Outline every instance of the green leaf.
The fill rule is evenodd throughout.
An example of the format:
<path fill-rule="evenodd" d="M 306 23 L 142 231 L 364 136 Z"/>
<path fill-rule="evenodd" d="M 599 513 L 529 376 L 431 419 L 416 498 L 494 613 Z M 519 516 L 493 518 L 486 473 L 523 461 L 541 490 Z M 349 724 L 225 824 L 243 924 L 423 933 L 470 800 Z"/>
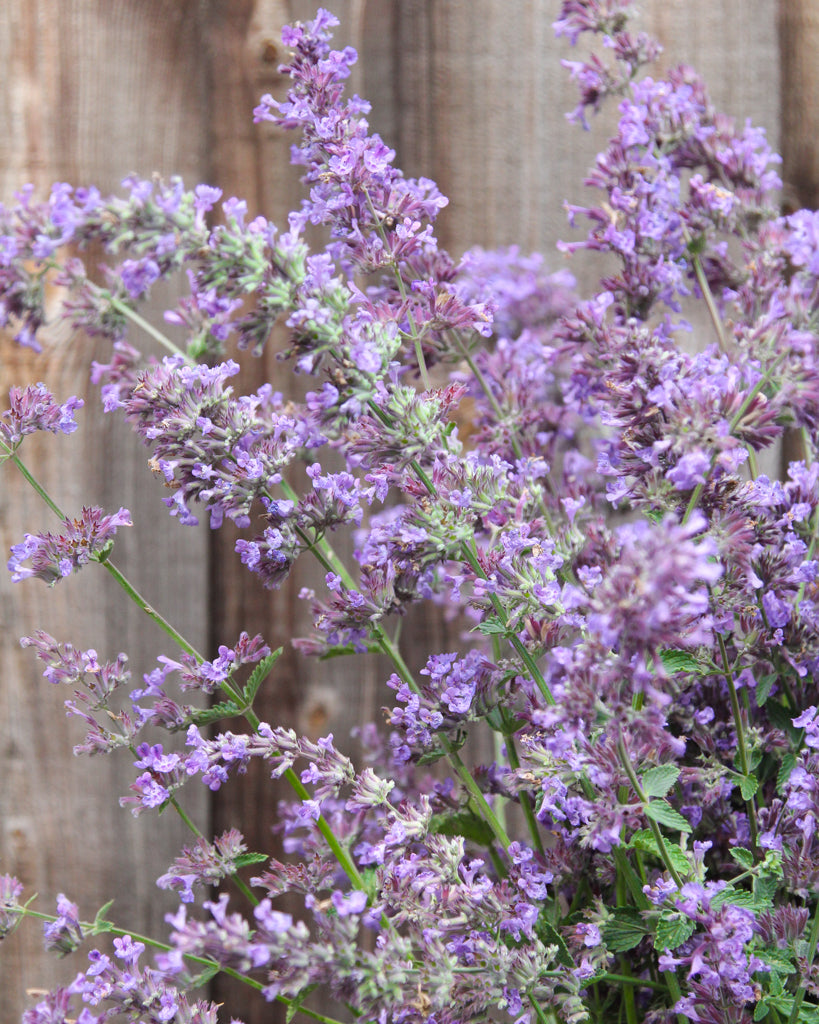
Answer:
<path fill-rule="evenodd" d="M 614 857 L 618 875 L 625 880 L 635 905 L 641 909 L 649 909 L 652 905 L 648 898 L 643 891 L 643 881 L 631 864 L 625 849 L 620 845 L 611 850 Z"/>
<path fill-rule="evenodd" d="M 757 907 L 771 905 L 782 882 L 782 877 L 781 873 L 775 874 L 764 872 L 754 879 L 753 888 L 755 900 Z"/>
<path fill-rule="evenodd" d="M 705 251 L 706 247 L 706 236 L 704 233 L 692 238 L 687 242 L 686 247 L 691 254 L 696 256 Z"/>
<path fill-rule="evenodd" d="M 777 777 L 776 789 L 777 793 L 781 795 L 785 785 L 789 779 L 792 772 L 796 765 L 797 759 L 797 755 L 791 752 L 784 755 L 781 762 Z"/>
<path fill-rule="evenodd" d="M 301 1007 L 307 996 L 311 993 L 319 986 L 317 982 L 307 986 L 293 999 L 288 1004 L 285 1017 L 286 1024 L 290 1024 L 294 1017 Z"/>
<path fill-rule="evenodd" d="M 256 666 L 248 679 L 243 691 L 243 697 L 248 707 L 251 706 L 260 686 L 282 654 L 283 648 L 281 647 L 261 660 Z"/>
<path fill-rule="evenodd" d="M 660 651 L 660 658 L 665 669 L 670 675 L 679 672 L 687 672 L 691 673 L 702 674 L 702 671 L 696 658 L 688 652 L 680 650 L 671 649 Z"/>
<path fill-rule="evenodd" d="M 378 896 L 378 871 L 371 867 L 360 870 L 360 876 L 363 883 L 364 890 L 368 897 L 368 902 L 375 902 Z"/>
<path fill-rule="evenodd" d="M 242 709 L 231 700 L 219 703 L 209 708 L 195 711 L 192 716 L 192 721 L 197 724 L 209 724 L 226 718 L 235 717 L 242 713 Z"/>
<path fill-rule="evenodd" d="M 639 913 L 632 908 L 616 908 L 612 915 L 603 925 L 601 931 L 605 944 L 610 952 L 625 952 L 635 947 L 647 934 L 646 928 Z"/>
<path fill-rule="evenodd" d="M 661 951 L 665 949 L 672 950 L 676 948 L 688 939 L 693 933 L 697 923 L 679 912 L 669 912 L 663 914 L 658 921 L 654 942 L 655 949 Z"/>
<path fill-rule="evenodd" d="M 267 862 L 269 859 L 269 855 L 258 852 L 248 852 L 240 855 L 236 857 L 234 862 L 237 869 L 259 863 Z"/>
<path fill-rule="evenodd" d="M 754 856 L 751 850 L 739 847 L 733 847 L 729 852 L 732 858 L 741 866 L 747 870 L 752 868 L 754 864 Z"/>
<path fill-rule="evenodd" d="M 646 815 L 655 821 L 673 830 L 683 832 L 691 832 L 692 828 L 687 820 L 664 800 L 654 800 L 644 806 Z"/>
<path fill-rule="evenodd" d="M 743 889 L 736 889 L 729 885 L 728 887 L 713 895 L 710 899 L 710 904 L 712 908 L 720 907 L 725 904 L 744 907 L 752 909 L 757 906 L 757 901 L 753 893 Z"/>
<path fill-rule="evenodd" d="M 663 797 L 675 784 L 680 774 L 680 769 L 677 765 L 665 764 L 648 770 L 642 775 L 641 785 L 647 796 L 654 797 Z"/>
<path fill-rule="evenodd" d="M 796 972 L 796 968 L 791 959 L 791 953 L 786 950 L 781 950 L 769 947 L 764 947 L 754 953 L 770 967 L 770 975 L 777 977 L 784 975 L 789 975 Z"/>
<path fill-rule="evenodd" d="M 755 692 L 756 701 L 758 706 L 762 707 L 767 701 L 773 686 L 778 677 L 776 673 L 764 675 L 758 682 Z"/>
<path fill-rule="evenodd" d="M 766 703 L 766 711 L 769 719 L 772 725 L 786 733 L 791 740 L 796 744 L 800 742 L 802 731 L 793 725 L 791 711 L 776 700 L 771 700 Z"/>
<path fill-rule="evenodd" d="M 347 644 L 337 645 L 326 651 L 319 656 L 319 661 L 324 661 L 339 657 L 356 654 L 360 653 L 360 648 L 351 643 Z M 366 642 L 366 651 L 369 653 L 381 653 L 381 649 L 375 641 Z"/>
<path fill-rule="evenodd" d="M 113 898 L 103 905 L 97 912 L 93 921 L 90 935 L 97 935 L 109 932 L 114 928 L 114 924 L 110 921 L 105 916 L 110 909 L 114 902 Z"/>
<path fill-rule="evenodd" d="M 447 755 L 448 751 L 444 751 L 442 747 L 434 747 L 427 751 L 419 757 L 416 763 L 419 765 L 424 765 L 432 763 Z M 459 730 L 455 734 L 450 736 L 450 750 L 459 750 L 465 743 L 468 737 L 466 730 Z"/>
<path fill-rule="evenodd" d="M 662 860 L 662 856 L 657 842 L 653 833 L 649 828 L 634 832 L 628 845 L 633 848 L 648 852 Z M 675 869 L 681 874 L 687 874 L 692 870 L 687 854 L 674 843 L 665 843 L 665 849 Z"/>
<path fill-rule="evenodd" d="M 209 982 L 219 973 L 220 969 L 219 964 L 215 963 L 206 967 L 200 972 L 192 978 L 190 983 L 185 987 L 194 989 L 203 986 Z"/>
<path fill-rule="evenodd" d="M 557 951 L 556 956 L 561 965 L 570 970 L 576 966 L 563 938 L 550 922 L 546 918 L 542 912 L 535 923 L 535 933 L 545 946 L 555 946 Z"/>
<path fill-rule="evenodd" d="M 475 628 L 484 635 L 492 636 L 490 635 L 506 636 L 509 632 L 507 624 L 502 623 L 496 616 L 485 620 L 478 624 Z"/>
<path fill-rule="evenodd" d="M 738 784 L 743 799 L 747 801 L 751 799 L 757 792 L 759 784 L 757 778 L 751 775 L 746 775 L 739 778 Z"/>
<path fill-rule="evenodd" d="M 464 810 L 446 814 L 436 814 L 431 817 L 429 829 L 430 834 L 439 834 L 454 837 L 462 836 L 471 840 L 481 846 L 487 846 L 491 844 L 494 838 L 494 834 L 488 824 L 470 810 Z"/>
<path fill-rule="evenodd" d="M 765 999 L 763 999 L 756 1005 L 753 1016 L 754 1022 L 764 1020 L 770 1011 L 770 1007 Z"/>

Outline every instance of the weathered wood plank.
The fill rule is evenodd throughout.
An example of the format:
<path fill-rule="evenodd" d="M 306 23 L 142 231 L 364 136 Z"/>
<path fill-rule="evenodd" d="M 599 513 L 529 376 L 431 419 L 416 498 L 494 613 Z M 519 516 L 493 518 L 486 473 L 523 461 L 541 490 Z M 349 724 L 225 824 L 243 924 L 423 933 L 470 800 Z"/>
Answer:
<path fill-rule="evenodd" d="M 153 880 L 168 866 L 183 839 L 183 830 L 168 818 L 136 820 L 117 804 L 135 774 L 127 755 L 88 762 L 72 757 L 71 747 L 83 737 L 79 724 L 66 718 L 62 702 L 69 696 L 44 682 L 30 651 L 21 651 L 17 638 L 39 628 L 108 659 L 127 651 L 136 682 L 159 653 L 174 653 L 168 640 L 134 608 L 102 569 L 91 566 L 50 591 L 38 580 L 12 585 L 4 568 L 0 576 L 0 871 L 15 873 L 51 909 L 56 892 L 65 890 L 88 916 L 110 897 L 117 897 L 113 914 L 140 930 L 163 934 L 163 914 L 176 901 L 160 900 Z M 197 42 L 200 4 L 190 0 L 134 5 L 124 0 L 74 0 L 56 5 L 42 0 L 10 0 L 0 8 L 0 197 L 9 201 L 14 190 L 30 180 L 42 194 L 56 179 L 113 190 L 126 174 L 178 173 L 197 178 L 206 147 L 203 63 Z M 26 441 L 21 454 L 64 510 L 76 515 L 83 503 L 131 509 L 135 524 L 116 544 L 114 560 L 148 598 L 200 647 L 206 638 L 206 536 L 170 521 L 161 503 L 162 489 L 146 465 L 146 452 L 125 427 L 102 414 L 98 394 L 88 383 L 90 360 L 107 358 L 106 346 L 59 330 L 49 333 L 42 357 L 20 349 L 5 337 L 0 343 L 0 402 L 10 385 L 42 380 L 62 399 L 76 393 L 85 400 L 80 430 L 69 438 Z M 0 1019 L 11 1024 L 23 1011 L 26 989 L 73 977 L 82 964 L 72 959 L 59 963 L 44 953 L 38 927 L 26 924 L 0 950 Z M 5 551 L 28 530 L 54 529 L 57 521 L 10 466 L 3 466 L 0 482 L 0 545 Z M 206 796 L 192 787 L 184 802 L 196 820 L 207 826 Z"/>

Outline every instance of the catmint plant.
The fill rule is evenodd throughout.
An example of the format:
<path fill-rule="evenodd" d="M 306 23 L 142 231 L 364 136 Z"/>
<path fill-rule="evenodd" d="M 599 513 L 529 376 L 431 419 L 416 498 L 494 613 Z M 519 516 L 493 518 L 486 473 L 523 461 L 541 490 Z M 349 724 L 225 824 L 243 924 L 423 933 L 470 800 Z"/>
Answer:
<path fill-rule="evenodd" d="M 572 45 L 590 36 L 590 56 L 565 64 L 581 90 L 573 121 L 607 110 L 615 128 L 587 180 L 598 198 L 567 213 L 588 234 L 563 249 L 610 253 L 608 276 L 585 298 L 539 254 L 472 249 L 456 260 L 437 245 L 434 220 L 446 201 L 431 180 L 406 178 L 367 121 L 368 103 L 344 90 L 356 53 L 331 49 L 332 14 L 286 28 L 288 96 L 263 96 L 254 115 L 294 132 L 293 160 L 304 168 L 305 200 L 278 227 L 207 185 L 127 179 L 120 198 L 58 184 L 43 203 L 28 188 L 0 212 L 0 316 L 22 344 L 37 347 L 47 281 L 67 290 L 61 317 L 111 342 L 109 361 L 90 368 L 107 413 L 123 416 L 147 447 L 180 528 L 206 517 L 213 530 L 230 521 L 245 532 L 235 547 L 251 586 L 279 587 L 299 557 L 319 560 L 325 585 L 302 595 L 314 615 L 311 635 L 292 639 L 305 657 L 375 652 L 388 658 L 386 728 L 365 727 L 355 761 L 329 736 L 314 742 L 256 715 L 252 704 L 280 655 L 246 632 L 208 660 L 140 597 L 115 565 L 116 530 L 131 524 L 128 509 L 60 511 L 26 468 L 25 437 L 37 430 L 71 433 L 82 403 L 36 385 L 12 391 L 0 423 L 0 458 L 28 478 L 61 521 L 52 531 L 27 535 L 10 549 L 9 570 L 22 587 L 57 583 L 69 573 L 107 571 L 164 627 L 169 645 L 142 680 L 132 679 L 125 652 L 106 657 L 40 631 L 25 638 L 49 681 L 70 687 L 66 707 L 86 731 L 74 751 L 131 757 L 134 780 L 120 802 L 135 815 L 177 811 L 193 835 L 156 883 L 180 898 L 164 936 L 136 936 L 103 909 L 88 921 L 63 893 L 53 913 L 33 908 L 16 878 L 0 877 L 0 931 L 40 918 L 48 948 L 84 958 L 75 979 L 25 1011 L 24 1024 L 232 1021 L 231 1010 L 208 1001 L 204 984 L 220 971 L 313 1020 L 448 1024 L 475 1022 L 814 1022 L 819 1020 L 819 710 L 819 599 L 817 593 L 819 366 L 819 214 L 777 215 L 777 160 L 760 132 L 715 110 L 702 80 L 687 66 L 655 79 L 642 72 L 660 53 L 656 40 L 631 32 L 624 0 L 565 0 L 554 29 Z M 278 817 L 284 859 L 249 849 L 239 829 L 208 837 L 185 812 L 186 786 L 217 790 L 256 759 L 293 788 Z M 311 382 L 302 402 L 264 387 L 241 395 L 225 342 L 259 353 L 282 322 L 289 338 L 281 355 Z M 140 303 L 158 280 L 183 272 L 190 290 L 165 319 L 185 331 L 188 345 L 156 360 L 140 353 Z M 417 674 L 406 663 L 396 627 L 411 606 L 423 600 L 463 627 L 457 650 L 428 651 Z M 801 431 L 804 456 L 778 481 L 759 473 L 758 459 L 789 427 Z M 706 309 L 709 328 L 694 352 L 682 343 L 692 302 Z M 93 242 L 111 257 L 102 285 L 89 278 L 81 253 Z M 494 734 L 494 761 L 475 765 L 462 749 L 470 736 Z M 184 736 L 182 748 L 144 739 L 149 724 Z M 337 532 L 353 535 L 353 557 L 338 556 Z M 213 695 L 208 709 L 185 703 L 188 690 Z M 325 229 L 324 249 L 307 244 L 308 225 Z M 93 947 L 98 935 L 113 935 L 113 952 Z"/>

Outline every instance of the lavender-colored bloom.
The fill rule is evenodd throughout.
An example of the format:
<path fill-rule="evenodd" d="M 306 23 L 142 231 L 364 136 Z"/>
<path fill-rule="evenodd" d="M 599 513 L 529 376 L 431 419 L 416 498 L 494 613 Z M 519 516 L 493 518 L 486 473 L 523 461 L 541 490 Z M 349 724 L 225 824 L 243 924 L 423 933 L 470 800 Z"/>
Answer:
<path fill-rule="evenodd" d="M 54 921 L 48 922 L 44 925 L 44 939 L 46 949 L 56 951 L 62 956 L 74 951 L 82 943 L 84 936 L 80 922 L 78 907 L 67 899 L 64 894 L 60 893 L 57 898 L 57 914 Z"/>
<path fill-rule="evenodd" d="M 702 516 L 694 516 L 684 528 L 672 522 L 654 525 L 644 522 L 623 527 L 619 531 L 621 546 L 618 562 L 592 593 L 588 626 L 604 643 L 624 652 L 655 651 L 662 646 L 698 645 L 710 639 L 709 602 L 705 585 L 715 583 L 723 573 L 722 567 L 714 560 L 715 546 L 708 538 L 695 542 L 705 523 Z"/>
<path fill-rule="evenodd" d="M 190 847 L 185 846 L 168 871 L 157 879 L 157 885 L 161 888 L 179 891 L 181 902 L 186 903 L 192 902 L 194 898 L 193 886 L 201 885 L 217 885 L 225 878 L 233 874 L 238 868 L 237 860 L 247 849 L 241 834 L 235 829 L 230 829 L 214 839 L 213 844 L 201 837 Z"/>
<path fill-rule="evenodd" d="M 59 433 L 70 434 L 78 428 L 74 417 L 75 410 L 82 408 L 84 404 L 82 400 L 73 396 L 61 405 L 56 403 L 52 394 L 41 382 L 24 388 L 12 387 L 9 391 L 9 409 L 0 416 L 0 442 L 10 449 L 16 448 L 24 436 L 39 430 Z"/>
<path fill-rule="evenodd" d="M 109 552 L 118 527 L 132 525 L 130 513 L 125 507 L 112 515 L 106 515 L 100 507 L 84 507 L 78 518 L 63 521 L 63 533 L 56 535 L 50 533 L 25 535 L 23 542 L 12 546 L 8 567 L 15 582 L 31 577 L 37 577 L 52 585 L 94 559 L 98 560 Z M 30 568 L 22 563 L 31 560 Z"/>

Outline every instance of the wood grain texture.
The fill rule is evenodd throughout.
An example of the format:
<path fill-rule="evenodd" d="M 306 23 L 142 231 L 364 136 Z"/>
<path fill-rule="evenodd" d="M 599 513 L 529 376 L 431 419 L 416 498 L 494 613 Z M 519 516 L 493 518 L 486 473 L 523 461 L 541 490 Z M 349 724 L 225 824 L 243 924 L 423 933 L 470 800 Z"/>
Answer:
<path fill-rule="evenodd" d="M 290 136 L 268 125 L 252 126 L 251 111 L 261 92 L 285 93 L 277 70 L 284 22 L 315 15 L 316 0 L 7 0 L 0 8 L 0 199 L 26 179 L 43 189 L 60 179 L 112 188 L 125 173 L 181 173 L 189 183 L 206 179 L 281 224 L 299 201 L 298 173 L 288 166 Z M 586 134 L 564 121 L 576 94 L 558 60 L 574 54 L 551 34 L 557 0 L 327 0 L 343 22 L 335 40 L 361 52 L 350 86 L 373 102 L 371 124 L 397 152 L 397 163 L 409 174 L 433 177 L 451 201 L 439 220 L 441 243 L 457 255 L 472 244 L 542 249 L 556 268 L 565 262 L 553 249 L 557 238 L 571 237 L 561 203 L 583 201 L 582 178 L 610 129 L 610 110 Z M 164 645 L 103 581 L 83 574 L 50 592 L 32 582 L 14 587 L 0 573 L 0 759 L 0 871 L 12 871 L 47 897 L 61 887 L 79 898 L 85 913 L 115 892 L 121 918 L 160 936 L 164 931 L 152 881 L 170 860 L 180 837 L 162 838 L 168 822 L 133 821 L 115 805 L 131 774 L 105 763 L 75 765 L 67 751 L 76 738 L 61 709 L 62 696 L 46 686 L 15 641 L 36 626 L 109 656 L 126 649 L 140 672 Z M 132 508 L 137 523 L 115 552 L 142 588 L 201 647 L 234 642 L 240 629 L 261 632 L 274 647 L 310 629 L 308 609 L 295 597 L 302 586 L 317 586 L 322 574 L 305 564 L 281 592 L 263 592 L 238 562 L 229 532 L 191 533 L 166 520 L 139 448 L 119 426 L 103 418 L 87 382 L 87 361 L 103 354 L 85 339 L 53 337 L 43 359 L 0 342 L 0 394 L 12 383 L 43 379 L 62 397 L 75 392 L 89 398 L 84 433 L 31 447 L 39 473 L 68 508 L 89 500 Z M 716 104 L 765 126 L 777 142 L 780 88 L 774 0 L 643 0 L 644 27 L 662 36 L 668 62 L 690 61 L 706 74 Z M 316 737 L 332 730 L 343 747 L 352 726 L 380 716 L 388 667 L 371 660 L 306 661 L 288 650 L 263 693 L 259 715 Z M 35 929 L 24 929 L 0 950 L 0 1024 L 17 1021 L 25 987 L 72 976 L 78 965 L 43 959 Z M 218 794 L 211 815 L 216 830 L 240 823 L 253 849 L 272 849 L 277 800 L 286 795 L 262 772 Z M 36 500 L 6 470 L 0 479 L 0 541 L 7 549 L 25 530 L 49 525 Z M 420 610 L 403 632 L 406 655 L 417 668 L 429 652 L 457 647 L 437 616 Z M 263 357 L 246 362 L 237 388 L 251 391 L 267 380 L 290 388 L 291 368 L 275 359 L 276 337 Z M 214 995 L 247 1024 L 278 1020 L 276 1010 L 221 984 Z M 600 274 L 599 262 L 573 260 L 571 267 L 585 288 Z"/>
<path fill-rule="evenodd" d="M 784 207 L 788 210 L 802 208 L 819 209 L 819 72 L 819 6 L 812 0 L 779 0 L 779 48 L 781 75 L 781 150 L 783 161 Z"/>
<path fill-rule="evenodd" d="M 819 58 L 819 6 L 811 0 L 778 0 L 779 49 L 781 76 L 780 108 L 781 114 L 781 145 L 784 212 L 789 213 L 801 208 L 819 209 Z M 789 462 L 805 459 L 805 453 L 800 431 L 787 430 L 783 438 L 780 465 L 780 477 L 786 479 Z"/>
<path fill-rule="evenodd" d="M 127 756 L 79 760 L 70 752 L 84 732 L 62 707 L 66 694 L 44 682 L 31 651 L 21 651 L 17 639 L 39 627 L 78 647 L 95 647 L 103 659 L 127 651 L 136 682 L 161 653 L 175 654 L 168 640 L 132 606 L 103 569 L 92 566 L 50 591 L 37 579 L 12 585 L 4 568 L 0 580 L 0 871 L 15 873 L 49 910 L 58 891 L 65 891 L 89 917 L 112 895 L 116 900 L 113 914 L 140 931 L 162 935 L 164 914 L 176 900 L 159 900 L 154 880 L 169 865 L 185 836 L 169 817 L 135 819 L 117 804 L 135 774 Z M 177 173 L 196 178 L 206 148 L 202 61 L 196 45 L 200 4 L 193 2 L 155 2 L 145 5 L 107 0 L 73 0 L 58 4 L 35 0 L 11 0 L 0 7 L 0 196 L 9 201 L 14 190 L 30 180 L 42 195 L 53 181 L 64 180 L 112 191 L 126 174 Z M 112 557 L 141 592 L 199 647 L 206 636 L 206 535 L 171 522 L 161 502 L 162 490 L 146 466 L 147 453 L 126 428 L 101 412 L 98 393 L 88 382 L 90 361 L 107 357 L 107 346 L 59 329 L 48 333 L 42 357 L 19 348 L 6 336 L 0 342 L 0 403 L 10 385 L 42 380 L 63 400 L 74 393 L 86 400 L 79 431 L 70 437 L 26 440 L 21 454 L 62 508 L 75 515 L 83 504 L 96 503 L 113 512 L 123 504 L 132 511 L 135 527 L 121 532 Z M 26 1002 L 25 989 L 72 978 L 82 965 L 77 959 L 58 963 L 44 953 L 40 928 L 29 922 L 0 948 L 0 1022 L 17 1022 Z M 0 545 L 5 551 L 27 531 L 54 529 L 57 521 L 9 465 L 0 470 Z M 192 787 L 184 802 L 195 819 L 207 828 L 209 810 L 204 793 Z M 163 302 L 158 294 L 151 316 Z"/>

